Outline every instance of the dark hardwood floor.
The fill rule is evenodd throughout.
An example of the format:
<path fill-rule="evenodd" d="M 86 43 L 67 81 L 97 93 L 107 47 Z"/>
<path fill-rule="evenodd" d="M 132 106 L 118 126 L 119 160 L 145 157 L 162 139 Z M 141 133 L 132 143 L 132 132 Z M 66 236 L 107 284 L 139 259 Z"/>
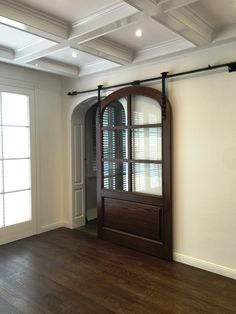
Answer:
<path fill-rule="evenodd" d="M 56 313 L 66 313 L 70 314 L 77 313 L 101 314 L 112 313 L 145 313 L 186 313 L 190 314 L 199 313 L 236 313 L 236 281 L 175 262 L 168 262 L 127 249 L 104 242 L 77 230 L 71 230 L 63 228 L 5 245 L 0 247 L 0 314 L 27 313 L 31 314 Z"/>
<path fill-rule="evenodd" d="M 97 226 L 98 222 L 97 219 L 92 219 L 94 220 L 87 221 L 85 225 L 81 227 L 77 228 L 79 229 L 76 229 L 87 234 L 92 235 L 95 237 L 97 237 Z"/>

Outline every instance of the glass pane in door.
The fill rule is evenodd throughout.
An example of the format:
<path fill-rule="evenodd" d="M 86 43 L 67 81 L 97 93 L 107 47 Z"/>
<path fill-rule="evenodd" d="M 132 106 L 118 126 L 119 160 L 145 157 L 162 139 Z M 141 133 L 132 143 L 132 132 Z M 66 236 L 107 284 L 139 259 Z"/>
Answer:
<path fill-rule="evenodd" d="M 105 109 L 103 113 L 103 127 L 125 126 L 127 125 L 127 100 L 124 96 L 123 98 L 118 99 L 112 103 L 107 107 Z"/>
<path fill-rule="evenodd" d="M 135 125 L 153 124 L 157 124 L 161 123 L 162 119 L 161 107 L 158 101 L 152 98 L 144 96 L 138 95 L 133 95 L 132 98 L 131 105 L 132 103 L 131 110 L 131 116 L 132 124 Z"/>
<path fill-rule="evenodd" d="M 137 192 L 162 196 L 162 166 L 161 164 L 143 163 L 134 163 L 132 166 L 132 188 L 133 192 Z"/>
<path fill-rule="evenodd" d="M 161 128 L 138 128 L 132 130 L 132 159 L 142 160 L 161 160 L 162 158 L 162 141 Z"/>
<path fill-rule="evenodd" d="M 124 162 L 125 163 L 119 162 L 104 162 L 103 165 L 103 183 L 104 189 L 115 190 L 121 190 L 128 191 L 128 163 Z"/>
<path fill-rule="evenodd" d="M 115 131 L 105 130 L 103 132 L 103 158 L 110 158 L 115 159 L 113 158 L 120 159 L 127 159 L 128 157 L 127 136 L 127 132 L 126 128 L 121 130 L 113 130 Z"/>

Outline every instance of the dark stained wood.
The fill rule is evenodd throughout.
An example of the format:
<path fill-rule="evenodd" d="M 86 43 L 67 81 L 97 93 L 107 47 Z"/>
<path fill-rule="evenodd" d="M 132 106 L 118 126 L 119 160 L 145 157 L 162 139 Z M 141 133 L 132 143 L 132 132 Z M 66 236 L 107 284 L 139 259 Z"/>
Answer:
<path fill-rule="evenodd" d="M 155 89 L 143 86 L 126 87 L 114 92 L 101 101 L 101 117 L 97 121 L 97 196 L 98 218 L 98 237 L 122 245 L 170 260 L 172 260 L 172 204 L 171 200 L 172 198 L 171 157 L 171 107 L 168 99 L 166 99 L 165 116 L 162 120 L 161 124 L 132 125 L 131 117 L 132 95 L 141 95 L 153 98 L 162 106 L 162 93 Z M 133 128 L 143 128 L 146 127 L 161 127 L 162 131 L 162 160 L 135 160 L 132 155 L 131 148 L 132 144 L 131 133 Z M 162 179 L 163 195 L 159 196 L 135 192 L 132 191 L 132 167 L 134 163 L 155 164 L 162 164 Z M 102 151 L 103 146 L 102 137 L 102 130 L 120 130 L 128 129 L 128 159 L 112 158 L 104 158 Z M 118 162 L 128 162 L 128 191 L 103 189 L 103 161 Z M 127 97 L 127 126 L 102 127 L 102 114 L 107 107 L 123 97 Z M 146 205 L 155 206 L 161 209 L 162 216 L 157 219 L 153 216 L 153 211 L 145 211 L 146 216 L 144 219 L 144 211 L 140 218 L 134 219 L 130 216 L 131 212 L 126 212 L 127 208 L 133 208 L 132 213 L 132 217 L 141 214 L 140 207 L 135 210 L 136 203 L 143 204 L 144 209 Z M 110 205 L 107 213 L 105 203 L 107 198 L 121 201 L 114 211 Z M 147 228 L 147 221 L 150 222 L 150 229 Z M 139 234 L 136 230 L 140 230 Z M 156 242 L 152 241 L 156 238 Z M 133 207 L 130 203 L 133 202 Z M 155 232 L 152 231 L 156 228 Z"/>
<path fill-rule="evenodd" d="M 123 162 L 140 163 L 145 163 L 143 162 L 148 163 L 160 164 L 163 162 L 159 160 L 153 160 L 137 159 L 126 159 L 110 158 L 102 158 L 102 161 L 115 162 Z"/>
<path fill-rule="evenodd" d="M 175 262 L 169 262 L 109 243 L 90 236 L 86 236 L 80 231 L 61 228 L 56 230 L 9 244 L 0 246 L 0 314 L 18 314 L 22 313 L 35 314 L 53 313 L 58 314 L 72 314 L 76 313 L 91 314 L 121 313 L 130 314 L 163 314 L 167 313 L 196 314 L 236 314 L 236 281 L 228 278 Z"/>
<path fill-rule="evenodd" d="M 137 125 L 133 125 L 121 126 L 105 127 L 102 127 L 101 130 L 105 130 L 112 131 L 116 130 L 131 129 L 149 128 L 158 127 L 162 127 L 162 124 L 150 124 L 146 125 L 148 124 L 140 125 L 141 124 Z"/>
<path fill-rule="evenodd" d="M 114 199 L 104 198 L 104 227 L 112 228 L 132 234 L 133 234 L 149 238 L 155 240 L 161 241 L 161 230 L 160 230 L 162 223 L 162 209 L 158 207 L 132 202 L 125 201 Z"/>

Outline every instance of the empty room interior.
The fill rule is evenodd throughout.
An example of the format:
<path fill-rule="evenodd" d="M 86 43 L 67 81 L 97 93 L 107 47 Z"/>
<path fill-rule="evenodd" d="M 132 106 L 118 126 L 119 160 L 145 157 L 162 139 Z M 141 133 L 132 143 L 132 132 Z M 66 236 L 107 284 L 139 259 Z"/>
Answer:
<path fill-rule="evenodd" d="M 236 0 L 50 0 L 0 0 L 0 314 L 22 314 L 64 313 L 103 314 L 109 313 L 132 314 L 205 314 L 236 314 Z"/>

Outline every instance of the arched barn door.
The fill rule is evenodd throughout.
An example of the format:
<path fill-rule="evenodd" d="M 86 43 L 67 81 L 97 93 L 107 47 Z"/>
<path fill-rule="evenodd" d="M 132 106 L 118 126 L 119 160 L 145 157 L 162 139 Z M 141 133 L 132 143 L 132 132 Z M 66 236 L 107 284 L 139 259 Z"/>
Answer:
<path fill-rule="evenodd" d="M 103 239 L 153 255 L 172 260 L 172 226 L 171 203 L 171 130 L 170 105 L 167 99 L 164 109 L 161 104 L 162 95 L 158 90 L 141 86 L 132 86 L 117 91 L 111 94 L 102 101 L 100 113 L 97 120 L 97 169 L 98 181 L 97 192 L 98 198 L 97 202 L 98 210 L 98 236 Z"/>

